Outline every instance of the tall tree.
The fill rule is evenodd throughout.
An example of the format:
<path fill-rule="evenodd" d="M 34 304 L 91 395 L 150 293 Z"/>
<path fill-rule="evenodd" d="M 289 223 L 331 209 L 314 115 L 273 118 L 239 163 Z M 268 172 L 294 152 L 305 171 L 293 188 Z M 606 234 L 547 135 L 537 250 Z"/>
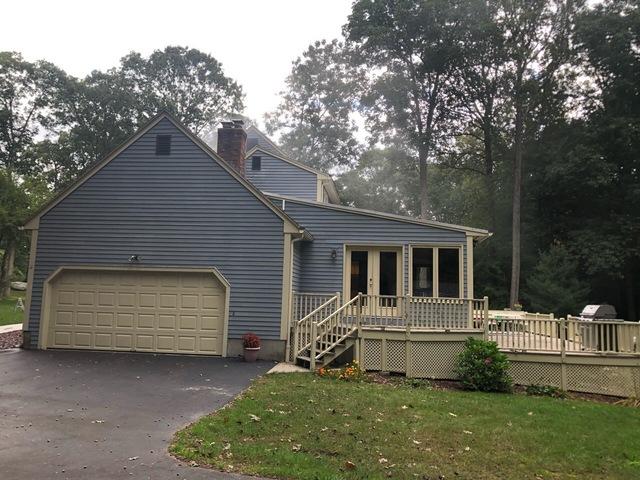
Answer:
<path fill-rule="evenodd" d="M 14 175 L 27 173 L 33 169 L 34 163 L 31 158 L 24 156 L 38 135 L 44 135 L 54 124 L 56 119 L 52 114 L 55 97 L 66 81 L 64 73 L 48 62 L 40 62 L 32 63 L 24 60 L 20 54 L 13 52 L 0 52 L 0 167 L 6 170 L 12 179 Z"/>
<path fill-rule="evenodd" d="M 575 6 L 573 0 L 499 0 L 498 24 L 502 31 L 509 65 L 508 85 L 513 116 L 512 138 L 513 164 L 512 223 L 511 233 L 512 247 L 511 277 L 509 302 L 512 307 L 519 302 L 521 273 L 521 216 L 524 161 L 525 126 L 529 116 L 534 110 L 534 93 L 548 88 L 561 64 L 563 50 L 556 45 L 564 45 L 568 34 L 569 16 Z"/>
<path fill-rule="evenodd" d="M 19 228 L 26 209 L 26 198 L 18 186 L 20 176 L 34 172 L 37 164 L 29 153 L 35 138 L 46 133 L 52 126 L 55 120 L 54 111 L 56 94 L 66 81 L 64 73 L 48 62 L 27 62 L 19 54 L 12 52 L 0 52 L 0 192 L 1 197 L 0 207 L 3 211 L 0 215 L 0 248 L 3 252 L 0 264 L 0 298 L 9 294 L 11 276 L 13 271 L 17 246 L 22 236 Z"/>
<path fill-rule="evenodd" d="M 57 189 L 75 177 L 86 165 L 103 157 L 114 149 L 150 118 L 162 110 L 169 111 L 188 127 L 201 136 L 208 136 L 219 121 L 244 108 L 242 88 L 224 74 L 221 64 L 213 57 L 197 50 L 180 47 L 168 47 L 163 50 L 156 50 L 147 58 L 138 53 L 133 52 L 121 59 L 121 64 L 105 72 L 95 71 L 82 80 L 69 79 L 59 95 L 59 103 L 64 107 L 59 135 L 41 142 L 35 146 L 35 154 L 43 161 L 52 186 Z"/>
<path fill-rule="evenodd" d="M 280 145 L 295 158 L 326 171 L 355 164 L 360 148 L 359 143 L 356 138 L 357 127 L 353 114 L 357 107 L 358 70 L 349 61 L 350 53 L 346 50 L 344 45 L 336 40 L 329 42 L 323 40 L 312 44 L 293 64 L 292 70 L 286 80 L 286 89 L 281 93 L 282 99 L 276 110 L 266 116 L 267 131 L 271 134 L 280 133 Z"/>
<path fill-rule="evenodd" d="M 243 89 L 233 80 L 225 75 L 221 63 L 211 56 L 198 50 L 177 46 L 170 46 L 162 50 L 156 50 L 147 59 L 135 51 L 121 59 L 121 65 L 115 73 L 121 77 L 126 88 L 135 93 L 135 97 L 138 101 L 138 110 L 146 114 L 166 109 L 197 134 L 204 134 L 228 114 L 239 112 L 243 109 Z"/>
<path fill-rule="evenodd" d="M 359 0 L 354 3 L 352 12 L 344 29 L 346 38 L 356 46 L 362 66 L 367 66 L 370 76 L 368 93 L 364 99 L 365 111 L 372 130 L 383 137 L 396 136 L 401 138 L 417 152 L 420 187 L 420 215 L 424 218 L 430 217 L 427 166 L 434 154 L 436 145 L 446 138 L 451 110 L 450 97 L 446 92 L 451 85 L 452 65 L 459 54 L 456 37 L 459 32 L 458 25 L 460 21 L 458 3 L 447 0 L 382 0 Z"/>
<path fill-rule="evenodd" d="M 496 191 L 498 186 L 495 178 L 498 156 L 497 151 L 502 145 L 506 127 L 507 85 L 507 59 L 504 36 L 497 22 L 499 6 L 495 0 L 468 0 L 460 26 L 462 30 L 459 36 L 460 48 L 463 53 L 453 65 L 456 88 L 449 91 L 455 99 L 455 121 L 459 129 L 456 141 L 450 146 L 442 157 L 443 166 L 480 175 L 484 184 L 485 209 L 487 221 L 482 222 L 491 232 L 497 228 L 496 210 Z"/>

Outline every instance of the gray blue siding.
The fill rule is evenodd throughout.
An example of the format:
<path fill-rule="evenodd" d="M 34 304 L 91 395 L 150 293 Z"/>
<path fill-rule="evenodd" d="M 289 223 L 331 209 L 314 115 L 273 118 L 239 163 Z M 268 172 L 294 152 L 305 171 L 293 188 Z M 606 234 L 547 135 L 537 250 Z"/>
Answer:
<path fill-rule="evenodd" d="M 246 178 L 262 191 L 268 192 L 281 195 L 290 196 L 315 201 L 317 197 L 317 176 L 316 174 L 285 161 L 258 151 L 255 155 L 261 157 L 261 171 L 252 171 L 252 159 L 248 158 L 245 165 L 246 174 Z"/>
<path fill-rule="evenodd" d="M 466 296 L 467 253 L 465 233 L 446 229 L 402 222 L 331 209 L 287 200 L 285 204 L 285 212 L 301 225 L 308 229 L 313 236 L 313 241 L 299 241 L 301 270 L 298 282 L 299 291 L 319 293 L 342 291 L 343 285 L 343 248 L 345 244 L 376 245 L 392 245 L 405 247 L 404 270 L 404 279 L 405 293 L 408 293 L 408 245 L 424 243 L 435 244 L 460 244 L 463 248 L 463 275 L 464 295 Z M 331 258 L 331 252 L 334 248 L 338 255 L 335 260 Z M 274 204 L 281 205 L 279 200 Z"/>
<path fill-rule="evenodd" d="M 40 221 L 31 310 L 29 322 L 33 345 L 37 345 L 43 285 L 44 280 L 59 266 L 77 264 L 108 265 L 126 265 L 129 256 L 135 253 L 143 257 L 142 265 L 156 266 L 217 267 L 231 284 L 229 337 L 236 338 L 250 330 L 267 339 L 278 339 L 280 333 L 283 256 L 283 221 L 168 120 L 164 119 L 42 217 Z M 155 138 L 157 134 L 172 134 L 172 152 L 170 156 L 155 156 Z"/>
<path fill-rule="evenodd" d="M 292 268 L 292 288 L 294 292 L 300 292 L 300 284 L 302 271 L 301 245 L 300 241 L 296 241 L 293 245 Z"/>

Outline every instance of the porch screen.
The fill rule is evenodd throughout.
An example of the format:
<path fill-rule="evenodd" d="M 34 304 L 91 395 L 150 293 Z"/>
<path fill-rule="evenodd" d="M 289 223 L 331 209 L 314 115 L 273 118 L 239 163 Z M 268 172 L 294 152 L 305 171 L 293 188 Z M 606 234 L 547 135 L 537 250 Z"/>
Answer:
<path fill-rule="evenodd" d="M 438 293 L 440 297 L 450 297 L 455 298 L 459 297 L 460 292 L 459 289 L 459 266 L 459 249 L 445 248 L 440 248 L 438 254 Z"/>
<path fill-rule="evenodd" d="M 412 275 L 413 283 L 412 287 L 413 296 L 429 297 L 433 297 L 434 293 L 433 288 L 433 248 L 413 248 L 413 256 Z"/>

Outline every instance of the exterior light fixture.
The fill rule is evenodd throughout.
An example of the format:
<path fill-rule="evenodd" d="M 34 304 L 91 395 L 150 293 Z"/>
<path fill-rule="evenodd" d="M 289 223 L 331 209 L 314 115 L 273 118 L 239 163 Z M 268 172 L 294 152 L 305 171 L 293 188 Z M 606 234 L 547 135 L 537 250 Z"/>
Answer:
<path fill-rule="evenodd" d="M 332 260 L 336 260 L 337 256 L 337 251 L 335 248 L 331 250 L 331 256 Z"/>
<path fill-rule="evenodd" d="M 138 263 L 142 261 L 142 259 L 138 254 L 134 254 L 130 256 L 128 260 L 129 263 Z"/>

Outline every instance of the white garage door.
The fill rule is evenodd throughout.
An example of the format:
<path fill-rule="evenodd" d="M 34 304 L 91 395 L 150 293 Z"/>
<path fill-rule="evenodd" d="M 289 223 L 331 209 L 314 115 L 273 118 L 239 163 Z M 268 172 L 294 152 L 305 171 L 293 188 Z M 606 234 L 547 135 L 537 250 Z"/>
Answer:
<path fill-rule="evenodd" d="M 48 324 L 47 347 L 54 348 L 90 349 L 217 355 L 222 354 L 225 307 L 225 287 L 212 272 L 81 270 L 70 270 L 62 272 L 53 279 L 51 286 L 51 306 Z"/>

